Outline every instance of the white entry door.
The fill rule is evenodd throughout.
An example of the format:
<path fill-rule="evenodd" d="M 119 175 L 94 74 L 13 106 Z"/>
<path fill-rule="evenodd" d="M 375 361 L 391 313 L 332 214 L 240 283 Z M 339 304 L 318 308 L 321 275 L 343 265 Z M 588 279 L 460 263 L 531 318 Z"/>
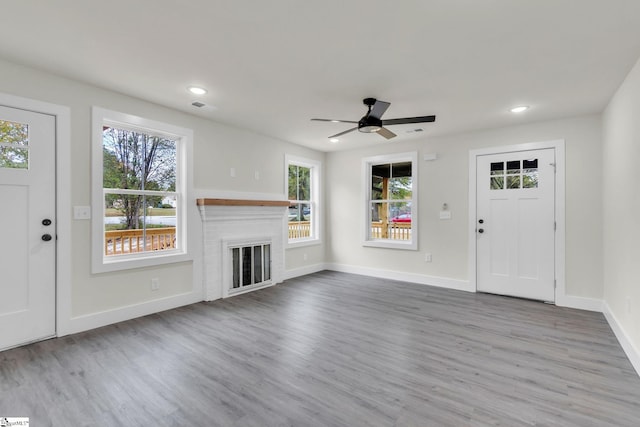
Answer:
<path fill-rule="evenodd" d="M 476 219 L 477 289 L 479 291 L 553 302 L 555 298 L 555 241 L 555 152 L 553 148 L 477 156 L 476 181 L 477 208 Z"/>
<path fill-rule="evenodd" d="M 0 237 L 0 327 L 0 350 L 53 336 L 55 335 L 55 260 L 56 242 L 55 199 L 55 120 L 53 116 L 0 106 Z"/>

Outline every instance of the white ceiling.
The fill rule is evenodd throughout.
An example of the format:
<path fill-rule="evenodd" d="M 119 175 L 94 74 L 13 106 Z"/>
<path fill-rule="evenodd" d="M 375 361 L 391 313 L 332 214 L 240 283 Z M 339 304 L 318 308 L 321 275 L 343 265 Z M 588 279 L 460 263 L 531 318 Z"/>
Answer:
<path fill-rule="evenodd" d="M 3 0 L 0 30 L 0 57 L 53 72 L 190 113 L 324 151 L 330 151 L 534 121 L 600 112 L 640 56 L 640 0 L 325 0 L 226 0 Z M 313 117 L 357 120 L 367 111 L 361 101 L 370 96 L 392 103 L 383 118 L 437 114 L 437 122 L 429 124 L 390 126 L 398 137 L 388 142 L 379 135 L 352 132 L 333 145 L 326 137 L 349 128 L 348 124 L 310 122 Z M 185 90 L 192 83 L 208 88 L 206 96 L 196 97 Z M 531 105 L 529 112 L 517 116 L 507 112 L 510 107 L 521 104 Z M 208 105 L 200 110 L 190 105 L 197 100 Z M 421 127 L 424 133 L 406 132 Z"/>

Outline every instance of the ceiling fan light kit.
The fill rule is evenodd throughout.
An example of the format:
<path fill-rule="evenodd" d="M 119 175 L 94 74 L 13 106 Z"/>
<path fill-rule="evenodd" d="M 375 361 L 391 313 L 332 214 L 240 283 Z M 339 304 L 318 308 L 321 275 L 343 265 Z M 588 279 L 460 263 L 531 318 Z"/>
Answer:
<path fill-rule="evenodd" d="M 390 106 L 390 102 L 380 101 L 374 98 L 366 98 L 362 101 L 368 108 L 367 113 L 358 121 L 313 118 L 312 121 L 320 121 L 336 123 L 347 123 L 356 124 L 358 126 L 328 137 L 332 142 L 338 137 L 355 130 L 364 133 L 376 133 L 388 139 L 398 136 L 384 126 L 392 125 L 431 122 L 435 121 L 435 115 L 382 120 L 382 116 Z"/>

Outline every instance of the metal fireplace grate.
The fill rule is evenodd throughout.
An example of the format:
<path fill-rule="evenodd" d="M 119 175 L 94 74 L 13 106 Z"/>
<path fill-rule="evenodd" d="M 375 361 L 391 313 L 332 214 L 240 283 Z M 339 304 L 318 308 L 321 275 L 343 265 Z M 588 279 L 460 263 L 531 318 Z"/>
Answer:
<path fill-rule="evenodd" d="M 271 284 L 271 244 L 267 242 L 261 242 L 229 247 L 231 258 L 231 262 L 232 280 L 229 294 L 231 294 L 265 286 Z"/>

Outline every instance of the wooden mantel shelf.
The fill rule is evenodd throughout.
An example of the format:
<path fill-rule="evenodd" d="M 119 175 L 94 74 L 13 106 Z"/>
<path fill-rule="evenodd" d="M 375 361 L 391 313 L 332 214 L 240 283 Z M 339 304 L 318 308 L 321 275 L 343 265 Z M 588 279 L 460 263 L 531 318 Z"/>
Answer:
<path fill-rule="evenodd" d="M 290 206 L 290 201 L 272 200 L 254 200 L 232 199 L 201 198 L 196 200 L 196 204 L 199 206 L 284 206 Z"/>

